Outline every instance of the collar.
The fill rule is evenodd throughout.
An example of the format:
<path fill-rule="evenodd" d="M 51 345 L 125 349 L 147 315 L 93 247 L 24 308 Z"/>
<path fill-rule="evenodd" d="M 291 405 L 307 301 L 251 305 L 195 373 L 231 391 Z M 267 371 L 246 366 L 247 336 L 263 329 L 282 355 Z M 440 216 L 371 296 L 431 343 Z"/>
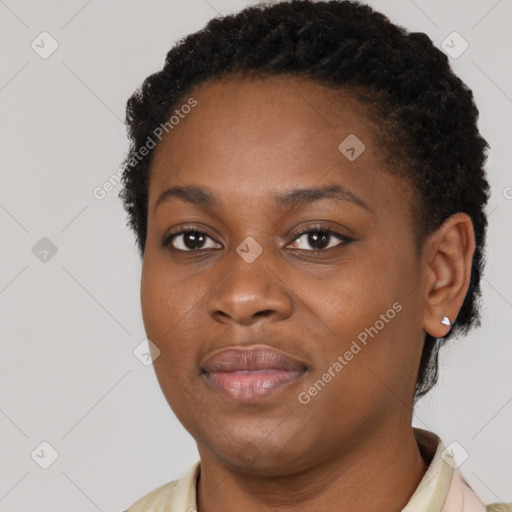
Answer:
<path fill-rule="evenodd" d="M 440 438 L 432 432 L 417 428 L 413 428 L 414 434 L 423 458 L 430 463 L 415 492 L 402 512 L 418 512 L 427 510 L 431 512 L 485 512 L 485 506 L 461 475 L 460 471 L 456 467 L 455 461 L 451 452 L 444 445 Z"/>

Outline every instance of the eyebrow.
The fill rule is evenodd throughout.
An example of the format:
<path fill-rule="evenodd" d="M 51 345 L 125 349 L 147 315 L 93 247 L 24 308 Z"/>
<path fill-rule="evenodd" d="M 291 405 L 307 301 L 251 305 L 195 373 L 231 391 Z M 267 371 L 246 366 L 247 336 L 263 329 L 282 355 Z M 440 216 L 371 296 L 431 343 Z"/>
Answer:
<path fill-rule="evenodd" d="M 277 207 L 282 208 L 291 208 L 307 205 L 322 199 L 333 199 L 351 203 L 372 212 L 371 208 L 360 198 L 345 188 L 337 184 L 330 184 L 318 187 L 293 189 L 281 194 L 272 196 Z M 208 207 L 220 207 L 220 200 L 213 194 L 207 190 L 197 186 L 175 186 L 166 190 L 160 194 L 155 204 L 154 210 L 162 203 L 176 198 L 188 203 Z"/>

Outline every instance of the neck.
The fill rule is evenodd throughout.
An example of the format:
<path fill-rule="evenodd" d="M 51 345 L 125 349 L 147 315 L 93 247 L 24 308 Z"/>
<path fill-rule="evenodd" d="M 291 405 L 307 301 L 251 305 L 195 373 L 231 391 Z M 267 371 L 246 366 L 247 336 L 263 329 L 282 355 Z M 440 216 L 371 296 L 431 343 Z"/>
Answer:
<path fill-rule="evenodd" d="M 380 428 L 377 436 L 373 436 L 364 442 L 358 443 L 351 452 L 338 455 L 328 462 L 296 473 L 282 476 L 265 476 L 236 473 L 201 451 L 201 470 L 198 488 L 198 512 L 218 512 L 228 510 L 243 510 L 247 512 L 254 512 L 269 509 L 278 509 L 284 512 L 303 511 L 309 509 L 317 510 L 364 511 L 375 509 L 397 511 L 403 509 L 418 486 L 428 466 L 421 456 L 411 425 L 405 432 L 396 428 L 385 430 Z"/>

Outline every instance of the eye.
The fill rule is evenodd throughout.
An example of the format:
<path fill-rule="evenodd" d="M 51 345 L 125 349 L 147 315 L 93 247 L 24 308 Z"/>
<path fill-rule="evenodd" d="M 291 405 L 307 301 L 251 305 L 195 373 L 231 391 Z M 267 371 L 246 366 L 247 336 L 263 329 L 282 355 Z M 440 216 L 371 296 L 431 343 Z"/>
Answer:
<path fill-rule="evenodd" d="M 297 250 L 304 250 L 310 252 L 316 252 L 337 247 L 349 243 L 351 239 L 329 228 L 322 226 L 311 226 L 296 233 L 292 243 Z M 169 234 L 163 238 L 161 243 L 162 247 L 171 249 L 182 252 L 191 252 L 222 247 L 204 231 L 199 230 L 195 228 L 189 228 L 185 227 L 178 232 Z M 208 247 L 208 239 L 211 243 Z M 308 245 L 313 249 L 308 249 Z"/>
<path fill-rule="evenodd" d="M 293 241 L 295 245 L 294 249 L 310 251 L 320 251 L 343 245 L 351 241 L 351 239 L 326 227 L 318 226 L 310 227 L 297 233 Z M 307 249 L 308 245 L 314 249 Z"/>
<path fill-rule="evenodd" d="M 173 233 L 165 237 L 162 241 L 162 247 L 176 249 L 174 250 L 185 252 L 191 252 L 203 249 L 212 249 L 216 248 L 215 245 L 220 245 L 208 236 L 206 232 L 191 228 L 185 228 L 176 233 Z M 210 247 L 204 247 L 204 245 L 207 240 L 214 242 Z"/>

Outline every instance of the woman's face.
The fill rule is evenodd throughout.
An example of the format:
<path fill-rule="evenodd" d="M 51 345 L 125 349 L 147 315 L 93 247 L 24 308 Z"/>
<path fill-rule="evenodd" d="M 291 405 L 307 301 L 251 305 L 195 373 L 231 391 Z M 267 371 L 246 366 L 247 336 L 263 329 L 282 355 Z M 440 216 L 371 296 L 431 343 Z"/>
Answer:
<path fill-rule="evenodd" d="M 182 109 L 180 118 L 156 149 L 149 186 L 148 232 L 143 263 L 141 294 L 143 318 L 148 337 L 162 352 L 153 364 L 163 393 L 179 420 L 197 441 L 200 455 L 240 470 L 278 474 L 301 470 L 340 455 L 379 433 L 410 425 L 411 405 L 424 334 L 422 326 L 424 311 L 422 280 L 424 270 L 414 246 L 411 188 L 384 171 L 364 108 L 347 94 L 299 79 L 276 77 L 263 79 L 240 79 L 202 84 L 191 94 L 198 104 L 192 109 Z"/>

